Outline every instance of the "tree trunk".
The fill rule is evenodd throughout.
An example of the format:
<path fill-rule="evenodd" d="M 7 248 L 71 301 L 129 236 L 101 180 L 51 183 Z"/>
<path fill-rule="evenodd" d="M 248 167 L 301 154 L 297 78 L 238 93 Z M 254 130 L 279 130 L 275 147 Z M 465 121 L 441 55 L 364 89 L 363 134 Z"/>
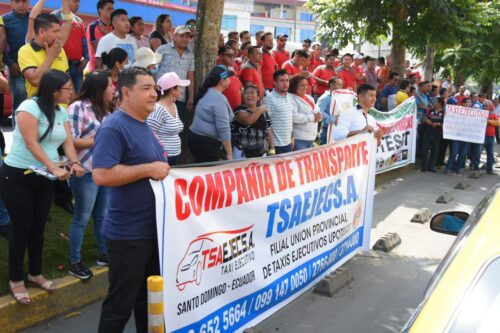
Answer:
<path fill-rule="evenodd" d="M 435 55 L 436 52 L 434 48 L 428 45 L 427 44 L 426 51 L 426 52 L 424 64 L 424 80 L 432 82 L 433 80 L 433 70 Z"/>
<path fill-rule="evenodd" d="M 404 43 L 400 37 L 400 33 L 398 27 L 404 23 L 405 17 L 405 7 L 399 4 L 395 4 L 393 9 L 394 13 L 394 17 L 392 33 L 391 52 L 391 71 L 399 73 L 400 77 L 404 77 L 405 71 L 405 56 L 406 48 Z"/>
<path fill-rule="evenodd" d="M 199 0 L 197 6 L 197 11 L 196 30 L 197 34 L 194 47 L 195 59 L 195 83 L 195 96 L 194 100 L 196 101 L 196 95 L 205 78 L 208 73 L 214 66 L 217 55 L 218 40 L 220 33 L 220 28 L 223 14 L 224 0 Z M 181 163 L 185 164 L 195 162 L 187 145 L 187 130 L 193 121 L 194 113 L 194 109 L 193 112 L 187 112 L 186 115 L 184 130 L 181 135 L 182 146 Z"/>
<path fill-rule="evenodd" d="M 196 69 L 195 73 L 196 91 L 198 91 L 202 84 L 204 79 L 208 73 L 214 66 L 217 55 L 218 39 L 219 39 L 221 23 L 223 14 L 224 0 L 199 0 L 197 6 L 197 24 L 196 28 L 197 34 L 197 39 L 195 45 L 195 65 Z"/>
<path fill-rule="evenodd" d="M 464 77 L 463 73 L 458 70 L 455 73 L 454 83 L 457 88 L 463 85 L 465 85 L 466 78 Z"/>
<path fill-rule="evenodd" d="M 483 81 L 485 82 L 481 82 L 481 91 L 482 93 L 486 93 L 488 99 L 492 99 L 493 97 L 493 82 L 491 81 Z"/>

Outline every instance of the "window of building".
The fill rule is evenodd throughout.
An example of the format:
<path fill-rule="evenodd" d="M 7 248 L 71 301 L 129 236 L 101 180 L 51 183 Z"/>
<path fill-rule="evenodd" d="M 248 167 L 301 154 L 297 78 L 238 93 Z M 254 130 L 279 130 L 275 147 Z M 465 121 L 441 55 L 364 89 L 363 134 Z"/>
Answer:
<path fill-rule="evenodd" d="M 256 33 L 256 32 L 260 31 L 264 31 L 264 26 L 262 25 L 257 25 L 251 24 L 250 27 L 250 33 L 253 37 Z"/>
<path fill-rule="evenodd" d="M 291 37 L 291 30 L 290 28 L 282 27 L 275 27 L 275 32 L 274 36 L 277 36 L 279 34 L 285 34 Z"/>
<path fill-rule="evenodd" d="M 237 30 L 237 16 L 233 15 L 223 15 L 221 26 L 222 29 L 227 30 Z"/>
<path fill-rule="evenodd" d="M 300 32 L 300 41 L 302 41 L 306 39 L 310 39 L 313 40 L 316 33 L 315 30 L 305 29 L 301 29 Z"/>
<path fill-rule="evenodd" d="M 303 21 L 311 22 L 314 21 L 314 17 L 313 14 L 312 14 L 305 12 L 301 12 L 300 15 L 300 20 Z"/>

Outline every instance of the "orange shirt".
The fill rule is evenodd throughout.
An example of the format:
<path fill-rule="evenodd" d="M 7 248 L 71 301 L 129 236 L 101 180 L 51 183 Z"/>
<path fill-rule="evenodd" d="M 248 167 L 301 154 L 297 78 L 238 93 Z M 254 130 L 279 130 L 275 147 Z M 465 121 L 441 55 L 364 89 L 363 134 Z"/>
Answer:
<path fill-rule="evenodd" d="M 343 88 L 345 89 L 350 88 L 354 90 L 355 90 L 356 80 L 356 74 L 355 70 L 351 67 L 345 68 L 344 66 L 340 66 L 337 70 L 338 76 L 342 79 L 343 83 Z"/>
<path fill-rule="evenodd" d="M 275 48 L 271 51 L 273 54 L 275 59 L 278 66 L 278 68 L 282 68 L 283 64 L 287 61 L 290 60 L 290 54 L 288 51 L 284 50 L 283 51 L 276 48 Z"/>
<path fill-rule="evenodd" d="M 241 105 L 242 97 L 242 85 L 240 79 L 236 76 L 231 76 L 230 78 L 229 76 L 230 83 L 229 87 L 225 90 L 224 89 L 223 94 L 227 99 L 230 105 L 233 110 L 238 106 Z"/>
<path fill-rule="evenodd" d="M 324 65 L 324 63 L 323 59 L 319 58 L 316 58 L 312 57 L 311 64 L 311 70 L 313 71 L 318 67 L 322 65 Z"/>
<path fill-rule="evenodd" d="M 265 89 L 267 89 L 272 90 L 274 86 L 273 74 L 277 69 L 277 63 L 272 53 L 268 51 L 264 50 L 263 51 L 261 65 L 261 69 L 263 84 Z"/>
<path fill-rule="evenodd" d="M 329 69 L 326 65 L 322 65 L 318 67 L 313 71 L 314 78 L 315 77 L 316 77 L 326 81 L 329 81 L 332 77 L 337 76 L 337 73 L 334 68 Z M 329 89 L 328 84 L 323 84 L 318 81 L 316 82 L 315 93 L 317 95 L 321 95 L 326 91 Z"/>
<path fill-rule="evenodd" d="M 390 69 L 390 68 L 388 65 L 384 65 L 377 70 L 377 75 L 381 81 L 380 83 L 379 81 L 378 89 L 379 91 L 383 89 L 383 88 L 387 83 L 389 79 Z"/>
<path fill-rule="evenodd" d="M 248 61 L 240 68 L 239 75 L 242 83 L 244 84 L 247 82 L 251 82 L 258 87 L 260 96 L 263 96 L 264 91 L 261 78 L 261 75 L 259 71 L 255 65 L 249 61 Z"/>

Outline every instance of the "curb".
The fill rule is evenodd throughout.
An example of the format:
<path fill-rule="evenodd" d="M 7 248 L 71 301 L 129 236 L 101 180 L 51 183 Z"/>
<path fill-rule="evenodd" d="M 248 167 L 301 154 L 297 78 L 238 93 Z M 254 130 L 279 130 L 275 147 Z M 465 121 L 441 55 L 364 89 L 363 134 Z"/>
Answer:
<path fill-rule="evenodd" d="M 75 277 L 69 276 L 53 280 L 57 287 L 56 291 L 51 295 L 46 292 L 35 288 L 29 288 L 28 290 L 32 301 L 30 305 L 25 306 L 17 304 L 11 295 L 0 297 L 0 323 L 1 331 L 5 333 L 13 333 L 20 329 L 24 329 L 44 321 L 68 312 L 74 309 L 79 308 L 104 298 L 108 289 L 108 268 L 96 266 L 90 269 L 95 275 L 87 281 L 83 282 Z"/>

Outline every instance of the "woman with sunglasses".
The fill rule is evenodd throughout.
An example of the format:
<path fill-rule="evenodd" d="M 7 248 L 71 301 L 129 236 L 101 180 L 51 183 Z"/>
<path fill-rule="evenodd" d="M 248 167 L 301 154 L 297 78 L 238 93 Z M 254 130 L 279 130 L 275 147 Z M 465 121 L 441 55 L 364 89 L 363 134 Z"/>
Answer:
<path fill-rule="evenodd" d="M 230 123 L 233 117 L 233 113 L 231 107 L 222 92 L 227 89 L 230 83 L 229 78 L 235 74 L 227 70 L 226 66 L 220 65 L 213 68 L 206 78 L 198 95 L 198 100 L 193 121 L 188 134 L 188 145 L 197 163 L 219 161 L 221 147 L 225 149 L 227 161 L 232 159 L 232 153 Z"/>
<path fill-rule="evenodd" d="M 29 262 L 28 282 L 48 292 L 53 292 L 57 286 L 42 275 L 42 259 L 45 224 L 47 220 L 52 200 L 52 181 L 33 172 L 29 168 L 39 165 L 44 166 L 52 176 L 61 181 L 67 181 L 71 175 L 83 176 L 84 172 L 75 152 L 71 135 L 67 112 L 60 104 L 69 104 L 73 90 L 71 79 L 67 74 L 56 70 L 49 70 L 42 76 L 36 96 L 21 103 L 15 114 L 17 125 L 14 131 L 12 149 L 0 170 L 0 185 L 2 197 L 12 223 L 12 231 L 9 249 L 9 270 L 10 276 L 9 289 L 18 304 L 28 305 L 31 301 L 24 284 L 24 257 L 26 249 L 28 250 Z M 58 156 L 57 147 L 61 146 L 70 162 L 65 169 L 57 165 Z"/>
<path fill-rule="evenodd" d="M 92 149 L 94 145 L 94 138 L 103 120 L 113 109 L 113 101 L 115 90 L 110 75 L 105 71 L 96 71 L 89 74 L 84 81 L 79 95 L 68 108 L 72 138 L 80 161 L 85 169 L 85 174 L 79 178 L 72 176 L 70 179 L 71 187 L 75 200 L 75 211 L 69 233 L 70 249 L 70 261 L 69 274 L 81 279 L 86 280 L 94 275 L 81 261 L 81 248 L 86 228 L 91 215 L 94 222 L 94 232 L 96 237 L 99 254 L 97 264 L 101 266 L 107 265 L 107 249 L 101 231 L 105 213 L 106 199 L 106 192 L 104 188 L 95 184 L 92 177 Z"/>

